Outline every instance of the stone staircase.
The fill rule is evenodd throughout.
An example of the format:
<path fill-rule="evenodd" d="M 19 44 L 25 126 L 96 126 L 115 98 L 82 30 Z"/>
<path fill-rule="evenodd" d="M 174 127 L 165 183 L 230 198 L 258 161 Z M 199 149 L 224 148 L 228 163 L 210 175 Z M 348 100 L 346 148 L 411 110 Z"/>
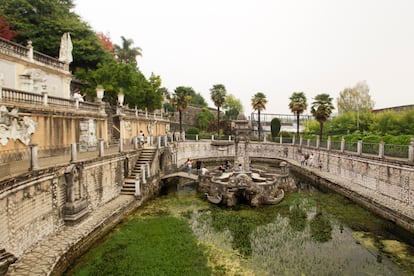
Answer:
<path fill-rule="evenodd" d="M 136 163 L 129 176 L 125 178 L 123 187 L 121 189 L 121 194 L 130 195 L 135 195 L 135 181 L 137 177 L 141 180 L 142 180 L 141 171 L 141 166 L 146 164 L 147 163 L 151 163 L 154 157 L 156 151 L 156 147 L 146 147 L 148 148 L 143 148 L 139 158 Z"/>

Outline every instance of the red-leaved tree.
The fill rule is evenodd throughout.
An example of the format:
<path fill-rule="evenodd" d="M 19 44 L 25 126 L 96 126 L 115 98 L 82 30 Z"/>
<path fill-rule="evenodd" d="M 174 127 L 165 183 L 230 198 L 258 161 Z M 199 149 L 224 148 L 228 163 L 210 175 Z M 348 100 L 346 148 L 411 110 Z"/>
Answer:
<path fill-rule="evenodd" d="M 10 40 L 14 38 L 17 34 L 18 33 L 12 30 L 11 31 L 11 27 L 9 23 L 0 15 L 0 37 Z"/>
<path fill-rule="evenodd" d="M 102 33 L 97 33 L 98 37 L 102 43 L 105 50 L 107 50 L 109 52 L 113 53 L 113 44 L 111 40 L 110 39 L 109 35 L 106 35 Z"/>

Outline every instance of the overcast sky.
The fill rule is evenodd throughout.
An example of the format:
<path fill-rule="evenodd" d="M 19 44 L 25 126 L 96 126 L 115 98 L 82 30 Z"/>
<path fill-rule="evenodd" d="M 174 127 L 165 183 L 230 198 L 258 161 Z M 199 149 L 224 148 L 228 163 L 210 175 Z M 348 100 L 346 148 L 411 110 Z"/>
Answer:
<path fill-rule="evenodd" d="M 114 43 L 120 45 L 122 36 L 134 40 L 134 46 L 142 49 L 143 56 L 138 58 L 139 68 L 148 78 L 152 72 L 161 76 L 164 86 L 172 93 L 177 86 L 189 86 L 202 95 L 213 108 L 209 90 L 215 84 L 224 84 L 228 94 L 233 94 L 241 100 L 246 116 L 252 112 L 250 100 L 255 93 L 262 92 L 269 98 L 265 113 L 291 114 L 288 105 L 292 92 L 304 92 L 310 105 L 317 94 L 326 93 L 333 97 L 335 106 L 338 95 L 343 89 L 365 80 L 370 88 L 370 94 L 377 108 L 414 104 L 414 0 L 205 0 L 119 0 L 115 1 L 91 0 L 75 0 L 75 12 L 96 31 L 109 35 Z"/>

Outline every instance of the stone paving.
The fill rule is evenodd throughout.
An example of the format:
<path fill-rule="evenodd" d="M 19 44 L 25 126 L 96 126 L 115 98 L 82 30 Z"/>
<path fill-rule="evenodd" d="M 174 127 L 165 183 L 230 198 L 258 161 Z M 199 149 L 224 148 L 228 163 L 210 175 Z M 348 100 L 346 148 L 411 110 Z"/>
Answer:
<path fill-rule="evenodd" d="M 95 210 L 80 224 L 73 226 L 65 226 L 58 232 L 41 241 L 20 257 L 14 264 L 10 266 L 7 275 L 49 275 L 63 254 L 68 251 L 71 247 L 77 244 L 81 239 L 101 226 L 108 223 L 116 216 L 121 217 L 124 212 L 133 205 L 139 206 L 142 202 L 138 201 L 132 196 L 121 195 L 111 201 Z M 364 187 L 354 184 L 350 181 L 332 174 L 319 168 L 307 167 L 310 170 L 321 177 L 338 184 L 376 202 L 382 205 L 398 212 L 414 220 L 414 208 L 400 202 L 391 199 Z M 60 156 L 58 157 L 45 158 L 39 160 L 39 166 L 42 168 L 59 164 L 69 163 L 70 158 L 67 156 Z M 27 170 L 29 166 L 23 166 L 23 163 L 28 161 L 12 162 L 13 170 L 14 175 Z M 78 160 L 93 158 L 97 156 L 96 152 L 78 154 Z M 300 163 L 297 160 L 286 158 L 286 161 L 300 167 Z M 117 148 L 107 151 L 107 154 L 117 152 Z"/>

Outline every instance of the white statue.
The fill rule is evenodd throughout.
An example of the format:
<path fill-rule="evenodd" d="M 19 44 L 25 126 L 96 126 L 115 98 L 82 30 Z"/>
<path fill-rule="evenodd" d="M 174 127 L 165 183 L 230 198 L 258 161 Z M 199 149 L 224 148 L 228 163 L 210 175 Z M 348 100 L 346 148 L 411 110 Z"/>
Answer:
<path fill-rule="evenodd" d="M 61 61 L 65 63 L 66 64 L 70 64 L 73 60 L 72 53 L 73 47 L 70 35 L 68 32 L 62 35 L 60 47 L 59 57 L 59 61 Z"/>

